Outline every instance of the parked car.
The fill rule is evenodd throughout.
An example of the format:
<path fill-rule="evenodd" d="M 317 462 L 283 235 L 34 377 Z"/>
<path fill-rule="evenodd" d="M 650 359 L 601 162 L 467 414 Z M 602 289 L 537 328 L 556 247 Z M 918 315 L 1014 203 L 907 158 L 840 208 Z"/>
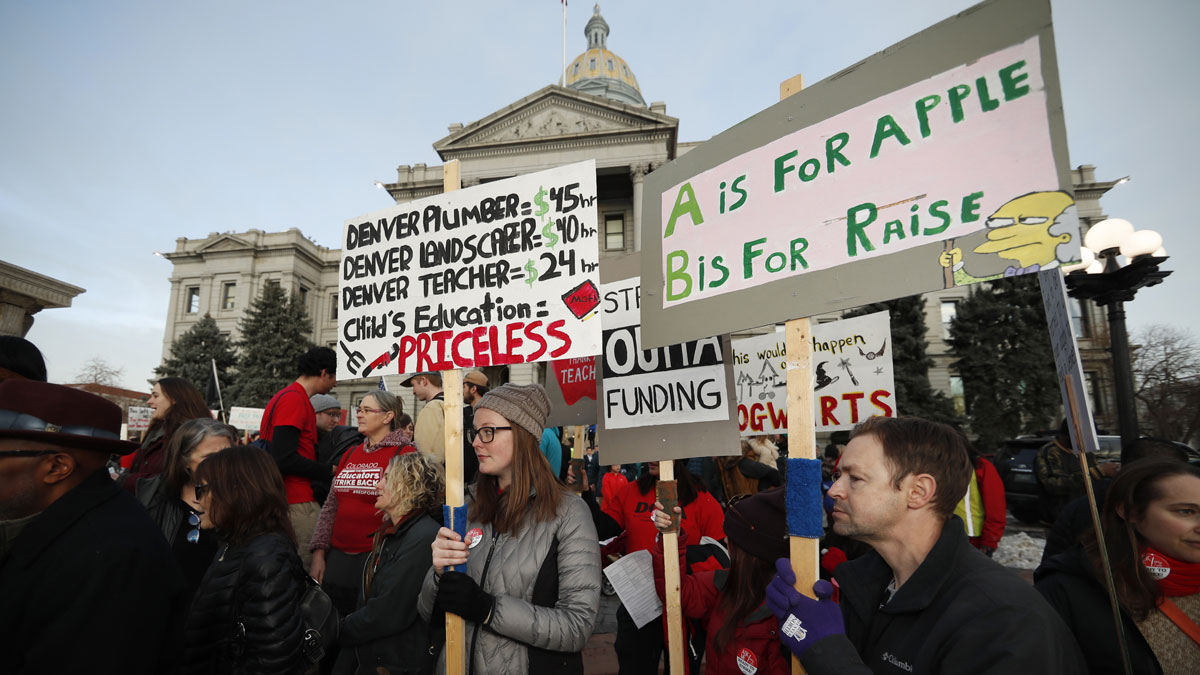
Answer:
<path fill-rule="evenodd" d="M 992 460 L 1004 484 L 1008 509 L 1015 518 L 1024 523 L 1036 523 L 1040 518 L 1040 500 L 1042 491 L 1034 472 L 1034 464 L 1038 450 L 1053 439 L 1048 436 L 1026 436 L 1004 441 L 994 454 Z"/>
<path fill-rule="evenodd" d="M 1041 499 L 1043 491 L 1036 477 L 1034 465 L 1038 450 L 1053 439 L 1048 435 L 1020 437 L 1003 442 L 994 454 L 992 461 L 1004 483 L 1009 512 L 1019 521 L 1030 524 L 1046 518 L 1041 512 Z M 1121 438 L 1114 435 L 1101 435 L 1097 437 L 1099 447 L 1095 457 L 1098 463 L 1120 462 L 1121 453 Z M 1182 443 L 1171 442 L 1187 454 L 1189 463 L 1200 466 L 1200 452 Z"/>

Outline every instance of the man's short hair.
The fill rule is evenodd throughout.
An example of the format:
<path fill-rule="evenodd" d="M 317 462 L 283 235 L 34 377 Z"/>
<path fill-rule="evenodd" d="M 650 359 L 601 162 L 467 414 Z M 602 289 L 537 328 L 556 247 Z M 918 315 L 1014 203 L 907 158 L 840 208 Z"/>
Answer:
<path fill-rule="evenodd" d="M 424 377 L 433 385 L 438 388 L 442 388 L 443 384 L 441 375 L 436 373 L 427 373 L 420 376 L 420 377 Z"/>
<path fill-rule="evenodd" d="M 313 347 L 298 358 L 297 364 L 298 376 L 320 376 L 322 371 L 332 374 L 336 374 L 337 358 L 336 352 L 328 347 Z"/>
<path fill-rule="evenodd" d="M 950 426 L 916 417 L 893 418 L 876 416 L 869 418 L 855 427 L 850 439 L 863 435 L 872 435 L 881 443 L 885 457 L 892 467 L 892 479 L 896 486 L 908 475 L 930 474 L 936 482 L 936 490 L 931 503 L 936 514 L 948 519 L 967 491 L 973 469 L 962 435 Z"/>

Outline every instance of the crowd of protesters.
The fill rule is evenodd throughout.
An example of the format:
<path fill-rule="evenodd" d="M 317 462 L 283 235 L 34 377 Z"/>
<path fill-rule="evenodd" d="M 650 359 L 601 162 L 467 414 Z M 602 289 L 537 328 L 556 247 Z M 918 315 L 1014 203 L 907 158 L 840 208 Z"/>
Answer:
<path fill-rule="evenodd" d="M 21 338 L 0 339 L 0 673 L 432 673 L 446 670 L 445 615 L 464 618 L 466 673 L 584 673 L 583 649 L 596 627 L 605 566 L 624 555 L 648 551 L 656 590 L 666 602 L 663 533 L 677 526 L 686 662 L 670 663 L 662 617 L 639 627 L 624 606 L 617 608 L 616 656 L 620 673 L 730 673 L 789 673 L 794 655 L 809 673 L 1123 672 L 1123 651 L 1136 673 L 1194 672 L 1200 648 L 1200 472 L 1169 452 L 1150 448 L 1114 476 L 1091 474 L 1103 499 L 1101 537 L 1065 489 L 1054 495 L 1064 529 L 1036 575 L 1036 588 L 990 559 L 1003 534 L 1004 501 L 995 468 L 951 427 L 915 418 L 870 418 L 826 449 L 821 580 L 800 594 L 788 557 L 784 437 L 747 440 L 734 457 L 674 461 L 678 502 L 669 512 L 656 495 L 660 464 L 602 466 L 591 440 L 579 476 L 566 458 L 560 430 L 546 427 L 551 405 L 540 385 L 490 384 L 480 370 L 464 376 L 464 439 L 474 477 L 466 487 L 466 536 L 442 526 L 445 495 L 444 396 L 437 373 L 415 374 L 404 382 L 425 405 L 414 423 L 396 394 L 382 390 L 365 395 L 354 412 L 357 425 L 338 426 L 342 410 L 334 396 L 336 354 L 322 347 L 298 356 L 296 380 L 267 400 L 257 443 L 240 446 L 237 430 L 213 419 L 196 388 L 176 377 L 154 383 L 151 427 L 140 445 L 120 440 L 121 410 L 98 396 L 48 382 L 39 350 Z M 305 602 L 317 581 L 336 609 L 337 641 L 314 652 Z M 1082 484 L 1083 471 L 1055 458 L 1056 486 Z M 1105 593 L 1103 557 L 1110 562 L 1121 609 L 1115 620 Z M 115 456 L 126 471 L 109 471 Z"/>

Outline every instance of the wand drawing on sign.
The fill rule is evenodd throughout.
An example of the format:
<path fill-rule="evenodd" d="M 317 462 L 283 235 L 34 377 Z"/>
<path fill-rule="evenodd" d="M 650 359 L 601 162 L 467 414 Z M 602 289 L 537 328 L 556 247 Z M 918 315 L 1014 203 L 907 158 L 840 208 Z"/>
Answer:
<path fill-rule="evenodd" d="M 839 366 L 845 370 L 851 378 L 852 382 L 856 387 L 860 384 L 850 369 L 850 363 L 848 359 L 844 358 L 839 361 Z"/>
<path fill-rule="evenodd" d="M 813 391 L 818 391 L 834 383 L 840 378 L 835 376 L 831 378 L 825 371 L 824 367 L 828 362 L 823 360 L 816 368 L 816 386 Z"/>
<path fill-rule="evenodd" d="M 886 339 L 885 337 L 883 344 L 877 352 L 863 352 L 860 346 L 858 349 L 862 356 L 869 360 L 874 360 L 875 358 L 883 356 L 885 352 L 886 343 Z"/>

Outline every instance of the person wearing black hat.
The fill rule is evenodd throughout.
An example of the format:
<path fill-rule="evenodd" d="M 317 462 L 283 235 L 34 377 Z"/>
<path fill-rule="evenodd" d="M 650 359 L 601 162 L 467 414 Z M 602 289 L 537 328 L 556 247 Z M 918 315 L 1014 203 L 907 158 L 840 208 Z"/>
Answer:
<path fill-rule="evenodd" d="M 781 487 L 733 501 L 725 516 L 723 528 L 728 539 L 731 564 L 729 569 L 706 570 L 688 574 L 685 565 L 687 540 L 690 535 L 684 527 L 680 528 L 678 540 L 680 555 L 681 608 L 685 617 L 706 621 L 705 672 L 711 675 L 758 673 L 765 675 L 785 675 L 791 672 L 790 657 L 778 639 L 779 622 L 764 604 L 766 586 L 775 571 L 774 561 L 789 554 L 789 545 L 786 529 L 785 492 Z M 665 603 L 665 581 L 662 538 L 651 548 L 656 589 Z M 660 532 L 668 531 L 672 518 L 657 501 L 652 518 Z M 677 505 L 674 512 L 682 514 Z"/>
<path fill-rule="evenodd" d="M 92 394 L 67 387 L 28 380 L 0 381 L 0 665 L 2 673 L 157 673 L 169 671 L 177 658 L 186 603 L 184 580 L 163 534 L 138 501 L 110 478 L 105 465 L 110 454 L 129 455 L 138 445 L 118 440 L 122 416 L 120 407 Z"/>

